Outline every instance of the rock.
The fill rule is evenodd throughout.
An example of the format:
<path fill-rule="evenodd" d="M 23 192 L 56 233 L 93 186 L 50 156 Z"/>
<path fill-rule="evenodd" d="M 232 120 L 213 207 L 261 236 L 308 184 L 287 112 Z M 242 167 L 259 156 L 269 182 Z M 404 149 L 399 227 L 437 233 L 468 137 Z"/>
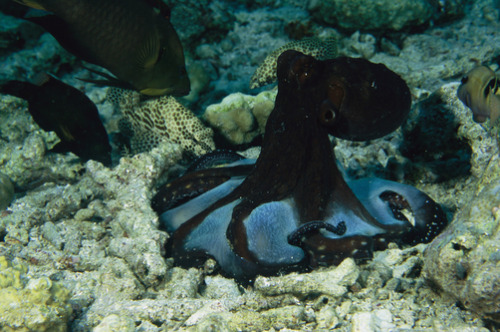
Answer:
<path fill-rule="evenodd" d="M 42 227 L 42 236 L 58 249 L 62 249 L 63 240 L 57 228 L 51 221 L 45 223 Z"/>
<path fill-rule="evenodd" d="M 218 300 L 213 300 L 205 303 L 205 305 L 191 315 L 183 324 L 187 326 L 202 325 L 207 325 L 207 322 L 210 322 L 220 325 L 224 326 L 228 323 L 224 320 L 226 319 L 222 319 L 216 314 L 224 312 L 228 312 L 231 308 L 226 306 L 225 304 Z"/>
<path fill-rule="evenodd" d="M 230 143 L 238 145 L 239 144 L 250 143 L 255 137 L 264 133 L 266 121 L 274 106 L 274 101 L 277 91 L 273 90 L 261 92 L 256 96 L 247 95 L 240 93 L 234 93 L 224 98 L 221 103 L 208 106 L 203 116 L 206 121 L 213 127 L 217 129 Z"/>
<path fill-rule="evenodd" d="M 316 315 L 316 320 L 318 325 L 317 329 L 324 329 L 328 330 L 333 329 L 339 325 L 339 318 L 336 313 L 335 308 L 331 307 L 323 307 Z"/>
<path fill-rule="evenodd" d="M 122 158 L 119 165 L 112 170 L 104 167 L 100 163 L 89 161 L 87 165 L 87 171 L 93 186 L 104 187 L 105 195 L 110 198 L 106 205 L 112 212 L 111 228 L 113 229 L 113 240 L 111 244 L 110 253 L 115 256 L 125 259 L 142 283 L 148 286 L 157 285 L 164 280 L 167 270 L 167 265 L 162 255 L 163 247 L 167 234 L 158 230 L 158 218 L 150 206 L 151 190 L 153 183 L 165 168 L 170 166 L 180 159 L 180 150 L 177 145 L 167 144 L 161 144 L 147 154 L 140 154 L 130 158 Z"/>
<path fill-rule="evenodd" d="M 101 323 L 104 317 L 111 315 L 126 316 L 137 322 L 141 321 L 148 322 L 154 322 L 157 326 L 162 325 L 163 330 L 171 330 L 178 329 L 181 321 L 183 322 L 205 305 L 208 301 L 201 299 L 182 299 L 160 300 L 151 299 L 137 300 L 121 300 L 113 299 L 112 301 L 106 302 L 101 302 L 93 304 L 86 313 L 85 321 L 87 321 L 87 326 L 96 326 Z"/>
<path fill-rule="evenodd" d="M 229 328 L 229 326 L 226 319 L 215 313 L 212 313 L 200 321 L 195 325 L 193 327 L 192 331 L 200 332 L 211 331 L 229 332 L 234 330 Z"/>
<path fill-rule="evenodd" d="M 226 4 L 218 0 L 214 1 L 202 0 L 194 2 L 187 0 L 168 0 L 166 2 L 172 10 L 170 17 L 173 25 L 178 33 L 181 40 L 183 41 L 184 47 L 188 44 L 198 45 L 201 39 L 211 30 L 219 34 L 223 34 L 232 28 L 235 19 L 233 10 L 226 10 Z"/>
<path fill-rule="evenodd" d="M 436 2 L 428 0 L 405 0 L 401 1 L 381 0 L 376 1 L 364 0 L 345 1 L 341 0 L 329 0 L 325 1 L 317 0 L 310 0 L 308 4 L 308 9 L 311 13 L 314 19 L 332 26 L 348 30 L 381 30 L 388 29 L 397 31 L 408 27 L 428 24 L 433 20 L 459 16 L 463 14 L 464 1 L 457 0 Z"/>
<path fill-rule="evenodd" d="M 415 111 L 408 122 L 403 126 L 404 141 L 401 148 L 402 154 L 412 162 L 414 168 L 421 165 L 421 171 L 408 172 L 412 176 L 425 179 L 429 182 L 434 181 L 444 181 L 465 176 L 470 172 L 471 149 L 467 140 L 460 136 L 457 129 L 462 121 L 470 122 L 472 112 L 459 114 L 453 112 L 447 107 L 443 107 L 446 103 L 455 101 L 456 88 L 454 83 L 440 89 L 415 105 Z M 448 139 L 436 139 L 436 137 L 445 137 Z"/>
<path fill-rule="evenodd" d="M 262 331 L 271 329 L 280 330 L 285 328 L 292 329 L 300 329 L 304 321 L 304 307 L 295 305 L 291 306 L 285 306 L 257 312 L 250 310 L 243 310 L 237 313 L 228 312 L 219 314 L 227 323 L 231 331 L 237 331 L 241 330 L 246 331 L 250 330 L 257 331 Z"/>
<path fill-rule="evenodd" d="M 169 281 L 166 285 L 165 289 L 161 291 L 160 296 L 170 299 L 175 298 L 175 299 L 192 298 L 196 297 L 199 287 L 203 280 L 202 272 L 200 270 L 192 268 L 187 270 L 181 268 L 175 267 L 170 270 L 168 275 Z"/>
<path fill-rule="evenodd" d="M 483 316 L 500 323 L 500 267 L 497 253 L 500 251 L 500 156 L 496 140 L 477 124 L 472 122 L 470 110 L 466 109 L 458 100 L 455 93 L 457 84 L 443 86 L 441 91 L 444 104 L 460 121 L 458 135 L 469 141 L 472 150 L 471 169 L 473 177 L 466 188 L 462 188 L 464 207 L 457 213 L 449 226 L 429 246 L 425 252 L 424 261 L 424 274 L 447 293 L 462 303 L 465 307 L 478 313 Z"/>
<path fill-rule="evenodd" d="M 393 317 L 390 311 L 386 309 L 380 309 L 372 312 L 358 312 L 353 315 L 352 320 L 352 332 L 360 332 L 383 331 L 387 331 L 394 330 L 395 326 L 392 321 L 393 321 Z"/>
<path fill-rule="evenodd" d="M 303 296 L 322 294 L 328 295 L 334 297 L 339 297 L 345 294 L 348 286 L 352 286 L 356 281 L 359 275 L 359 269 L 352 258 L 347 258 L 337 267 L 302 274 L 294 273 L 279 277 L 257 277 L 254 286 L 256 290 L 266 295 L 291 294 Z"/>
<path fill-rule="evenodd" d="M 370 59 L 375 55 L 376 51 L 376 44 L 377 40 L 373 35 L 369 34 L 361 34 L 358 30 L 348 38 L 344 40 L 344 44 L 345 50 L 343 53 L 348 56 L 355 57 L 362 57 L 366 59 Z"/>
<path fill-rule="evenodd" d="M 234 300 L 241 295 L 237 285 L 234 279 L 230 279 L 219 276 L 205 276 L 205 282 L 206 286 L 203 292 L 203 296 L 214 299 L 219 299 L 222 297 L 226 298 L 230 300 Z"/>
<path fill-rule="evenodd" d="M 112 315 L 107 316 L 102 320 L 100 324 L 93 329 L 94 332 L 131 332 L 136 331 L 135 327 L 135 323 L 130 317 L 126 316 L 121 316 L 114 314 L 110 314 Z"/>
<path fill-rule="evenodd" d="M 68 301 L 70 297 L 69 290 L 57 282 L 52 282 L 48 277 L 32 278 L 27 276 L 27 265 L 18 261 L 14 262 L 9 261 L 5 256 L 0 256 L 0 330 L 5 331 L 48 331 L 52 332 L 65 331 L 72 312 L 71 306 Z"/>

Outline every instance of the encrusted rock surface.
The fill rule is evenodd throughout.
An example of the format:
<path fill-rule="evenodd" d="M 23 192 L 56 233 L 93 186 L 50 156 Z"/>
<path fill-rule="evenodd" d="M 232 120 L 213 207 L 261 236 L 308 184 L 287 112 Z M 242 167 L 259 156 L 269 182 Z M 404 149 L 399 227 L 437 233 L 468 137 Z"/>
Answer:
<path fill-rule="evenodd" d="M 373 1 L 369 0 L 354 0 L 350 1 L 336 0 L 310 0 L 308 4 L 308 9 L 315 18 L 332 26 L 350 30 L 372 30 L 383 29 L 400 30 L 407 27 L 429 24 L 431 20 L 436 20 L 459 16 L 463 14 L 466 1 L 455 0 L 451 1 L 407 0 L 398 1 L 382 0 Z"/>
<path fill-rule="evenodd" d="M 256 96 L 247 95 L 240 93 L 235 93 L 226 97 L 218 104 L 209 105 L 206 110 L 203 116 L 206 121 L 213 127 L 217 129 L 230 143 L 237 145 L 251 142 L 256 137 L 264 133 L 267 119 L 274 107 L 274 101 L 276 97 L 277 90 L 263 91 Z"/>
<path fill-rule="evenodd" d="M 495 137 L 491 135 L 479 125 L 464 120 L 471 117 L 471 112 L 458 101 L 455 96 L 458 84 L 450 84 L 443 87 L 439 92 L 443 101 L 443 106 L 461 120 L 461 125 L 458 131 L 459 135 L 468 140 L 472 149 L 471 170 L 473 177 L 466 187 L 462 189 L 464 205 L 455 216 L 450 226 L 432 242 L 425 254 L 425 272 L 428 278 L 434 281 L 440 288 L 460 301 L 465 307 L 475 311 L 493 320 L 500 321 L 500 159 L 499 148 Z"/>
<path fill-rule="evenodd" d="M 71 315 L 72 309 L 69 302 L 70 294 L 69 290 L 58 282 L 53 282 L 50 278 L 46 277 L 35 278 L 27 276 L 28 264 L 20 260 L 9 261 L 5 256 L 0 256 L 0 330 L 9 332 L 12 331 L 28 331 L 53 332 L 65 331 Z"/>

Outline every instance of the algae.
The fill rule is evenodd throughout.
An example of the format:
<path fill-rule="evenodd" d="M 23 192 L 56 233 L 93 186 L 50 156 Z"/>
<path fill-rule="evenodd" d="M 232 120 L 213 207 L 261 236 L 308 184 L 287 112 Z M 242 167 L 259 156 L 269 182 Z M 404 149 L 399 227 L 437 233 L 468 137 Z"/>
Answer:
<path fill-rule="evenodd" d="M 65 287 L 59 283 L 51 281 L 48 277 L 34 278 L 27 277 L 28 265 L 18 260 L 14 261 L 10 261 L 4 256 L 0 256 L 0 329 L 7 332 L 16 331 L 47 331 L 62 332 L 67 330 L 67 326 L 72 312 L 72 308 L 68 301 L 70 297 L 70 291 Z"/>

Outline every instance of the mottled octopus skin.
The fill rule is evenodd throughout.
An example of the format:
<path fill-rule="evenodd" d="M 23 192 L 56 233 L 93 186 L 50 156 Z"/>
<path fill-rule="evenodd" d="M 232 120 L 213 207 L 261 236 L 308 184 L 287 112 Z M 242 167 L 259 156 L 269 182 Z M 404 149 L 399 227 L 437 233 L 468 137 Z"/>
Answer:
<path fill-rule="evenodd" d="M 401 125 L 409 111 L 411 102 L 409 89 L 402 79 L 384 66 L 370 63 L 366 60 L 345 58 L 322 61 L 295 51 L 286 51 L 278 59 L 278 93 L 274 109 L 267 122 L 261 153 L 255 164 L 248 160 L 237 161 L 225 167 L 200 170 L 185 175 L 162 188 L 154 200 L 154 208 L 159 213 L 162 227 L 171 234 L 167 247 L 168 254 L 173 256 L 177 264 L 188 266 L 201 264 L 208 256 L 216 259 L 224 274 L 238 278 L 251 278 L 258 274 L 270 274 L 313 266 L 338 263 L 345 257 L 370 258 L 374 249 L 382 248 L 387 241 L 403 239 L 410 244 L 420 241 L 428 242 L 446 226 L 446 219 L 440 207 L 426 195 L 413 187 L 378 179 L 345 181 L 337 166 L 328 134 L 355 140 L 365 140 L 386 135 Z M 410 211 L 414 219 L 414 226 L 404 216 L 404 210 Z"/>

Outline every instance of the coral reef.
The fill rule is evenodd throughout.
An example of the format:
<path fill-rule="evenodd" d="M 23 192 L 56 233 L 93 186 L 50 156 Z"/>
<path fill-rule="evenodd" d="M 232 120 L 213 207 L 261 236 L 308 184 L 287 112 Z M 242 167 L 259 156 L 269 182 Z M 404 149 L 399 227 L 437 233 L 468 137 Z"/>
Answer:
<path fill-rule="evenodd" d="M 231 143 L 237 145 L 251 142 L 255 137 L 264 133 L 267 119 L 274 107 L 274 101 L 276 97 L 277 90 L 271 90 L 262 92 L 255 96 L 247 95 L 240 93 L 236 93 L 226 96 L 219 104 L 215 104 L 208 106 L 204 113 L 203 117 L 211 126 L 217 130 Z"/>
<path fill-rule="evenodd" d="M 250 94 L 249 81 L 256 68 L 273 49 L 303 36 L 338 39 L 338 54 L 366 58 L 385 65 L 402 76 L 411 88 L 414 101 L 418 102 L 453 80 L 439 106 L 434 97 L 417 105 L 410 115 L 408 127 L 369 144 L 337 140 L 335 152 L 346 173 L 354 177 L 378 176 L 410 182 L 444 205 L 452 222 L 450 230 L 432 244 L 401 249 L 390 243 L 390 250 L 377 252 L 370 262 L 322 268 L 305 275 L 286 275 L 272 280 L 274 284 L 242 287 L 233 280 L 218 276 L 215 261 L 208 261 L 202 269 L 174 268 L 163 247 L 169 235 L 159 230 L 156 216 L 149 207 L 160 174 L 180 172 L 181 149 L 177 144 L 163 143 L 146 153 L 123 157 L 112 170 L 92 161 L 82 165 L 74 155 L 47 153 L 58 141 L 56 134 L 43 132 L 31 119 L 25 102 L 9 96 L 0 96 L 0 169 L 16 186 L 16 199 L 0 215 L 0 256 L 6 256 L 19 277 L 21 290 L 25 291 L 29 280 L 49 280 L 70 290 L 71 316 L 65 317 L 64 326 L 73 331 L 126 329 L 153 332 L 164 330 L 270 330 L 274 329 L 360 331 L 367 330 L 425 330 L 486 332 L 497 327 L 483 317 L 495 319 L 497 301 L 493 296 L 498 289 L 498 196 L 494 196 L 498 180 L 495 138 L 499 129 L 473 123 L 471 110 L 465 109 L 455 95 L 459 78 L 480 63 L 494 68 L 500 54 L 499 2 L 495 0 L 432 0 L 434 16 L 418 27 L 411 21 L 396 33 L 385 30 L 364 30 L 382 21 L 395 27 L 421 10 L 390 17 L 386 5 L 375 21 L 363 21 L 365 10 L 382 1 L 363 1 L 370 6 L 359 7 L 356 12 L 324 11 L 311 14 L 315 3 L 321 6 L 335 1 L 299 0 L 214 1 L 166 0 L 172 6 L 171 19 L 186 52 L 187 70 L 195 77 L 189 107 L 199 115 L 210 104 L 219 103 L 223 97 L 238 92 Z M 114 136 L 118 115 L 105 100 L 105 90 L 76 78 L 99 79 L 81 67 L 81 62 L 62 49 L 54 38 L 36 25 L 0 13 L 0 61 L 2 65 L 0 83 L 14 79 L 27 81 L 40 72 L 50 72 L 86 93 L 96 104 L 107 131 Z M 327 274 L 342 275 L 344 271 L 360 271 L 355 282 L 340 280 L 345 288 L 335 294 L 318 293 Z M 415 136 L 408 142 L 416 145 L 417 159 L 401 152 L 402 143 L 420 127 L 424 135 L 441 126 L 440 136 Z M 450 178 L 436 177 L 440 155 L 461 171 Z M 330 13 L 359 28 L 359 33 L 323 24 Z M 309 280 L 295 292 L 279 286 L 303 279 Z M 465 17 L 442 24 L 447 18 L 460 16 L 465 8 Z M 0 3 L 0 9 L 16 5 L 12 0 Z M 426 147 L 433 147 L 430 157 L 424 153 Z M 406 1 L 393 2 L 391 6 L 404 5 Z M 343 1 L 346 6 L 362 3 Z M 255 117 L 252 132 L 259 126 Z"/>
<path fill-rule="evenodd" d="M 373 35 L 369 34 L 362 34 L 358 31 L 357 31 L 348 38 L 344 39 L 343 43 L 344 45 L 342 53 L 349 56 L 359 57 L 360 56 L 366 59 L 372 58 L 376 53 L 376 47 L 377 39 Z M 397 50 L 392 53 L 398 54 L 400 50 Z"/>
<path fill-rule="evenodd" d="M 0 329 L 7 332 L 16 331 L 51 331 L 58 332 L 66 331 L 68 322 L 72 311 L 71 306 L 68 301 L 70 297 L 69 290 L 57 282 L 53 282 L 49 277 L 34 278 L 28 277 L 26 273 L 28 269 L 27 264 L 19 261 L 10 261 L 4 256 L 0 256 Z"/>
<path fill-rule="evenodd" d="M 16 189 L 20 191 L 36 187 L 45 182 L 58 181 L 69 183 L 74 182 L 82 168 L 80 163 L 69 162 L 65 167 L 55 168 L 53 163 L 62 164 L 72 160 L 76 161 L 76 156 L 72 154 L 51 154 L 46 152 L 60 141 L 54 132 L 46 132 L 40 129 L 33 120 L 27 109 L 27 103 L 16 97 L 1 95 L 0 110 L 0 131 L 2 135 L 0 142 L 0 162 L 1 172 L 8 176 L 15 185 Z"/>
<path fill-rule="evenodd" d="M 284 45 L 270 53 L 257 68 L 250 81 L 250 88 L 253 89 L 275 82 L 277 78 L 276 74 L 277 70 L 277 60 L 280 54 L 287 50 L 295 50 L 305 54 L 313 56 L 319 60 L 334 59 L 337 55 L 337 42 L 336 38 L 330 38 L 323 40 L 314 37 L 312 38 L 308 38 L 298 41 L 293 41 Z"/>
<path fill-rule="evenodd" d="M 184 45 L 199 45 L 199 41 L 208 34 L 211 37 L 216 38 L 218 34 L 223 34 L 232 28 L 235 18 L 234 12 L 227 10 L 227 2 L 219 0 L 212 1 L 208 0 L 193 1 L 187 0 L 167 0 L 166 3 L 171 7 L 171 20 L 173 25 L 176 29 Z"/>
<path fill-rule="evenodd" d="M 200 120 L 188 109 L 181 104 L 172 96 L 165 96 L 153 99 L 148 99 L 141 101 L 140 94 L 130 90 L 113 88 L 109 90 L 108 97 L 119 109 L 123 115 L 124 122 L 121 124 L 126 127 L 125 131 L 130 133 L 130 146 L 133 154 L 148 151 L 157 146 L 161 141 L 166 140 L 179 144 L 187 153 L 197 156 L 207 153 L 215 149 L 215 145 L 212 138 L 213 134 L 212 129 L 206 128 Z"/>
<path fill-rule="evenodd" d="M 291 41 L 283 32 L 292 21 L 301 24 L 310 20 L 307 12 L 302 6 L 282 5 L 282 3 L 274 9 L 263 6 L 255 6 L 255 10 L 250 11 L 235 2 L 226 3 L 227 8 L 233 8 L 234 18 L 233 27 L 226 33 L 218 34 L 212 39 L 209 34 L 195 39 L 193 43 L 192 60 L 202 65 L 210 76 L 210 86 L 200 97 L 196 104 L 202 109 L 211 104 L 220 102 L 221 98 L 235 92 L 250 94 L 249 81 L 256 68 L 272 50 Z M 333 31 L 325 31 L 321 34 L 318 28 L 306 36 L 314 35 L 324 39 L 338 35 Z M 197 22 L 211 19 L 203 14 L 208 8 L 204 8 L 193 12 L 192 17 L 198 17 Z M 179 23 L 179 25 L 186 25 L 186 32 L 194 28 L 188 24 L 191 19 Z M 190 57 L 188 53 L 187 59 L 188 73 L 190 72 Z M 241 1 L 251 7 L 255 2 Z M 176 28 L 182 37 L 182 28 Z M 172 12 L 175 12 L 178 6 L 176 5 Z M 200 27 L 195 25 L 195 30 Z"/>
<path fill-rule="evenodd" d="M 429 279 L 433 280 L 438 286 L 461 302 L 465 307 L 479 313 L 485 317 L 500 322 L 500 268 L 499 264 L 500 240 L 500 162 L 499 147 L 494 136 L 492 136 L 479 125 L 470 121 L 471 113 L 455 96 L 458 84 L 454 83 L 443 86 L 439 93 L 443 101 L 443 107 L 454 114 L 461 122 L 457 133 L 464 139 L 468 140 L 472 150 L 471 167 L 472 179 L 462 187 L 458 183 L 455 190 L 460 192 L 463 205 L 448 228 L 430 245 L 425 254 L 425 267 L 424 271 Z"/>
<path fill-rule="evenodd" d="M 329 25 L 349 30 L 368 30 L 385 29 L 400 30 L 407 27 L 429 24 L 432 19 L 444 19 L 447 17 L 453 17 L 463 15 L 464 7 L 466 1 L 462 0 L 442 1 L 438 2 L 429 0 L 408 0 L 395 2 L 388 0 L 371 1 L 367 0 L 357 0 L 353 1 L 333 0 L 324 1 L 316 0 L 310 0 L 308 4 L 308 9 L 312 14 L 314 18 Z"/>

